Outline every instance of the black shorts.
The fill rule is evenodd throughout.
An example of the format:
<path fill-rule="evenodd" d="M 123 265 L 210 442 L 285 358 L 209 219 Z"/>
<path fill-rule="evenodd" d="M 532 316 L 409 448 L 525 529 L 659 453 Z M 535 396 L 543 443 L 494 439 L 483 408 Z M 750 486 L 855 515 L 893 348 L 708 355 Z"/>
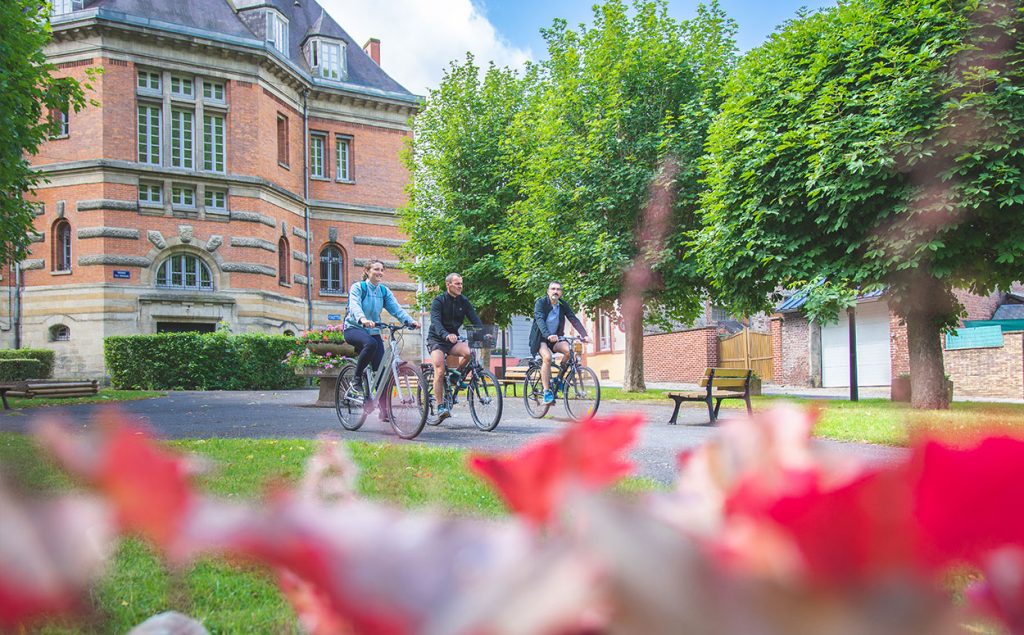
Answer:
<path fill-rule="evenodd" d="M 449 355 L 452 349 L 457 343 L 453 343 L 446 340 L 440 340 L 433 338 L 428 338 L 427 343 L 428 352 L 432 352 L 438 350 L 442 351 L 446 356 Z"/>

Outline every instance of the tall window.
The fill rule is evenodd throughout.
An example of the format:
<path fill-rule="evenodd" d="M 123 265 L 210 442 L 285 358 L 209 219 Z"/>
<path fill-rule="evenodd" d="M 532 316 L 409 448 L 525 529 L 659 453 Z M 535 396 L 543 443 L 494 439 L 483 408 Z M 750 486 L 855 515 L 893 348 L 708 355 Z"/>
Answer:
<path fill-rule="evenodd" d="M 289 149 L 288 118 L 284 115 L 279 113 L 277 117 L 277 143 L 278 163 L 283 166 L 288 166 L 289 162 Z"/>
<path fill-rule="evenodd" d="M 62 15 L 70 13 L 70 12 L 83 9 L 84 5 L 84 0 L 53 0 L 51 6 L 51 15 Z"/>
<path fill-rule="evenodd" d="M 352 141 L 351 137 L 338 135 L 336 138 L 336 179 L 343 181 L 352 181 L 351 159 Z"/>
<path fill-rule="evenodd" d="M 341 79 L 342 71 L 342 49 L 341 45 L 336 43 L 321 42 L 320 75 L 329 79 Z"/>
<path fill-rule="evenodd" d="M 288 22 L 279 14 L 275 11 L 269 10 L 266 13 L 266 41 L 279 51 L 287 54 L 288 48 Z"/>
<path fill-rule="evenodd" d="M 53 270 L 61 272 L 70 271 L 72 267 L 71 234 L 71 225 L 67 220 L 61 219 L 56 222 L 52 228 L 53 250 L 52 258 Z"/>
<path fill-rule="evenodd" d="M 334 246 L 327 246 L 321 251 L 320 258 L 320 292 L 339 293 L 343 292 L 343 258 L 340 249 Z"/>
<path fill-rule="evenodd" d="M 204 151 L 203 170 L 219 172 L 224 172 L 224 116 L 214 114 L 204 114 Z"/>
<path fill-rule="evenodd" d="M 191 254 L 177 254 L 166 259 L 158 268 L 156 280 L 156 287 L 194 290 L 212 290 L 213 286 L 211 269 L 198 257 Z"/>
<path fill-rule="evenodd" d="M 161 124 L 161 111 L 160 106 L 142 104 L 138 105 L 138 161 L 142 163 L 155 164 L 160 164 Z"/>
<path fill-rule="evenodd" d="M 193 169 L 194 143 L 194 115 L 192 111 L 174 109 L 172 113 L 171 134 L 171 166 L 189 169 Z"/>
<path fill-rule="evenodd" d="M 288 284 L 290 280 L 290 250 L 288 241 L 286 237 L 281 237 L 278 243 L 278 251 L 279 261 L 278 265 L 279 271 L 279 282 L 283 284 Z"/>
<path fill-rule="evenodd" d="M 611 349 L 611 323 L 610 316 L 603 311 L 599 311 L 597 320 L 598 340 L 598 350 L 602 351 Z"/>
<path fill-rule="evenodd" d="M 51 134 L 51 138 L 61 138 L 69 135 L 69 110 L 67 106 L 60 108 L 52 108 L 49 112 L 49 118 L 53 126 Z"/>
<path fill-rule="evenodd" d="M 310 173 L 313 178 L 326 178 L 325 157 L 325 153 L 326 137 L 322 134 L 312 134 L 310 140 Z"/>

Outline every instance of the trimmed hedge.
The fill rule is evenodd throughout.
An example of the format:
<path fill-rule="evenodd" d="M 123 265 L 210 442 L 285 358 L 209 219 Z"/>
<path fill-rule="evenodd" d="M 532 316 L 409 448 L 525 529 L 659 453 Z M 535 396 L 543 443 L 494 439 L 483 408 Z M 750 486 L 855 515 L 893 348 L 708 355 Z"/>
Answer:
<path fill-rule="evenodd" d="M 185 332 L 149 335 L 113 336 L 104 339 L 104 356 L 112 387 L 122 389 L 163 390 L 267 390 L 293 388 L 303 385 L 304 380 L 281 362 L 295 347 L 295 337 L 257 334 L 230 335 L 222 332 L 210 333 Z"/>
<path fill-rule="evenodd" d="M 4 358 L 0 360 L 0 382 L 10 382 L 23 381 L 29 379 L 42 379 L 46 377 L 42 373 L 45 365 L 37 359 L 21 358 Z"/>
<path fill-rule="evenodd" d="M 0 349 L 0 360 L 9 359 L 15 359 L 19 360 L 30 359 L 36 360 L 40 362 L 41 366 L 36 375 L 15 380 L 16 381 L 23 379 L 43 379 L 51 377 L 54 364 L 54 351 L 49 349 L 25 348 L 19 349 Z"/>

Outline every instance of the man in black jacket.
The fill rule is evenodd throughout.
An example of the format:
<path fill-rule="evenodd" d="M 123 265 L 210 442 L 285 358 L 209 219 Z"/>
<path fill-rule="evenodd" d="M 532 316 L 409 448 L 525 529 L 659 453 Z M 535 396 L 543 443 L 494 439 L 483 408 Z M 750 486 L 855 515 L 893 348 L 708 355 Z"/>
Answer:
<path fill-rule="evenodd" d="M 565 334 L 565 320 L 569 320 L 585 341 L 588 336 L 586 329 L 566 302 L 562 300 L 562 286 L 558 281 L 549 282 L 547 296 L 538 298 L 534 308 L 534 317 L 530 337 L 531 356 L 540 354 L 542 362 L 541 378 L 544 389 L 544 404 L 550 404 L 555 400 L 550 385 L 551 362 L 553 352 L 560 352 L 564 356 L 569 354 L 569 346 L 567 342 L 558 340 Z"/>
<path fill-rule="evenodd" d="M 434 369 L 434 395 L 438 405 L 437 414 L 440 420 L 451 415 L 443 403 L 443 383 L 447 357 L 450 366 L 461 367 L 469 358 L 471 354 L 468 343 L 459 341 L 459 329 L 467 317 L 475 326 L 483 326 L 481 321 L 472 305 L 462 293 L 463 285 L 463 278 L 458 273 L 451 273 L 445 278 L 446 291 L 434 298 L 431 305 L 431 321 L 427 339 L 427 343 Z"/>

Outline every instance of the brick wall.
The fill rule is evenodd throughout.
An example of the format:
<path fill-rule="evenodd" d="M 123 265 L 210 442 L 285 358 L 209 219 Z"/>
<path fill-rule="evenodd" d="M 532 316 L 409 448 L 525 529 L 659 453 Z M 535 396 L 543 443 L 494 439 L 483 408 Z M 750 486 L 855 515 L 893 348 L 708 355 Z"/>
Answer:
<path fill-rule="evenodd" d="M 706 368 L 718 366 L 717 350 L 718 336 L 716 327 L 705 327 L 678 332 L 655 335 L 649 335 L 644 338 L 644 368 L 645 380 L 650 381 L 697 383 L 703 378 Z"/>
<path fill-rule="evenodd" d="M 777 384 L 781 384 L 783 372 L 782 367 L 782 335 L 783 315 L 777 314 L 771 318 L 770 325 L 770 332 L 772 339 L 773 365 L 773 377 L 771 383 Z"/>
<path fill-rule="evenodd" d="M 902 322 L 902 319 L 894 313 L 890 312 L 890 346 L 891 368 L 891 377 L 897 377 L 910 372 L 909 359 L 909 354 L 906 324 Z"/>
<path fill-rule="evenodd" d="M 773 354 L 777 359 L 775 369 L 776 375 L 773 379 L 775 383 L 783 385 L 811 385 L 810 366 L 810 346 L 809 342 L 810 334 L 810 324 L 807 318 L 797 313 L 790 313 L 783 316 L 779 329 L 780 333 L 779 338 L 780 344 L 777 350 L 773 348 Z"/>
<path fill-rule="evenodd" d="M 945 369 L 954 384 L 954 395 L 976 397 L 1024 398 L 1024 332 L 1004 332 L 1004 345 L 1000 348 L 988 348 L 944 350 L 944 359 Z"/>
<path fill-rule="evenodd" d="M 954 289 L 954 294 L 964 307 L 967 313 L 965 319 L 970 320 L 986 320 L 991 319 L 994 312 L 1002 302 L 1004 294 L 1000 291 L 995 291 L 986 296 L 975 295 L 966 290 L 960 289 Z"/>

